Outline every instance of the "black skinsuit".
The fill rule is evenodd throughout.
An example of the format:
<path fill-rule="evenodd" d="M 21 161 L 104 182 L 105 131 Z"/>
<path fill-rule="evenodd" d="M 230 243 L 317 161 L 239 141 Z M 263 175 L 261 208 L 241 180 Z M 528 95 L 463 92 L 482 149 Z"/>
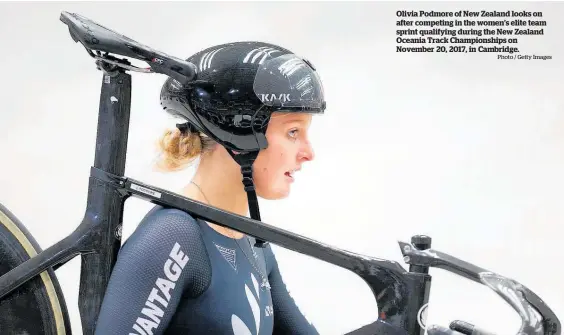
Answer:
<path fill-rule="evenodd" d="M 145 218 L 121 249 L 107 289 L 96 328 L 96 335 L 159 334 L 230 334 L 234 335 L 297 334 L 318 334 L 314 326 L 310 324 L 299 310 L 288 292 L 280 274 L 275 257 L 269 245 L 265 248 L 251 248 L 254 239 L 247 237 L 236 240 L 218 233 L 203 221 L 195 219 L 183 211 L 157 206 Z"/>

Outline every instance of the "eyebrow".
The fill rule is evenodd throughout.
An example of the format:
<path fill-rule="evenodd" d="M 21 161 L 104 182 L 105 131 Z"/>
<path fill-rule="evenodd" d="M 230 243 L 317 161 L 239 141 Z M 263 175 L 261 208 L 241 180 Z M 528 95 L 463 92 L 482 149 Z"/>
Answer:
<path fill-rule="evenodd" d="M 283 124 L 294 123 L 307 123 L 307 120 L 302 119 L 294 117 L 295 118 L 291 118 L 287 120 L 283 121 Z"/>

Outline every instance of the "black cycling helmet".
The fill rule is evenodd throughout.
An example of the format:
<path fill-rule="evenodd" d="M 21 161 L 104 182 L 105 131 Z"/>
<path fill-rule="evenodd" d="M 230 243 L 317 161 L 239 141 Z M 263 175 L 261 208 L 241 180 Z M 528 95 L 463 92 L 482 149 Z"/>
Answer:
<path fill-rule="evenodd" d="M 291 112 L 324 113 L 326 106 L 323 87 L 316 70 L 310 62 L 279 46 L 261 42 L 234 42 L 211 47 L 201 51 L 186 60 L 196 66 L 196 77 L 190 81 L 182 83 L 170 77 L 162 87 L 160 96 L 161 104 L 168 113 L 186 120 L 190 128 L 195 128 L 224 146 L 242 168 L 243 180 L 248 197 L 251 217 L 256 220 L 261 220 L 252 178 L 252 165 L 260 150 L 267 148 L 266 130 L 272 113 L 278 111 Z"/>

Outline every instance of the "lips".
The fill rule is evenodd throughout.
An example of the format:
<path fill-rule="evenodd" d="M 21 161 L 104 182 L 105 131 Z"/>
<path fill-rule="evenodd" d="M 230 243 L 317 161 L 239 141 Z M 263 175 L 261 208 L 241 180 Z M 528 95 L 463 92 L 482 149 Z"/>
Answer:
<path fill-rule="evenodd" d="M 296 172 L 300 170 L 300 168 L 295 168 L 297 169 L 293 169 L 289 171 L 285 172 L 285 176 L 290 179 L 290 181 L 294 182 L 294 176 Z"/>

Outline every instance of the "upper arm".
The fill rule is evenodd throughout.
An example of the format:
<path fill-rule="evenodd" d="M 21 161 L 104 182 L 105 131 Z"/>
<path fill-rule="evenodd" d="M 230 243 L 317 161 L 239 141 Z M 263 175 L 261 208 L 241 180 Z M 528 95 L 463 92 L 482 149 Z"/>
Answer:
<path fill-rule="evenodd" d="M 175 209 L 160 209 L 147 215 L 136 230 L 121 248 L 107 288 L 97 323 L 96 334 L 162 334 L 166 329 L 183 294 L 199 295 L 208 287 L 211 271 L 210 264 L 197 222 L 187 214 Z"/>
<path fill-rule="evenodd" d="M 265 259 L 268 269 L 274 313 L 274 327 L 273 334 L 318 334 L 316 328 L 308 321 L 303 313 L 299 309 L 294 300 L 289 293 L 281 275 L 276 258 L 269 244 L 264 250 Z"/>

